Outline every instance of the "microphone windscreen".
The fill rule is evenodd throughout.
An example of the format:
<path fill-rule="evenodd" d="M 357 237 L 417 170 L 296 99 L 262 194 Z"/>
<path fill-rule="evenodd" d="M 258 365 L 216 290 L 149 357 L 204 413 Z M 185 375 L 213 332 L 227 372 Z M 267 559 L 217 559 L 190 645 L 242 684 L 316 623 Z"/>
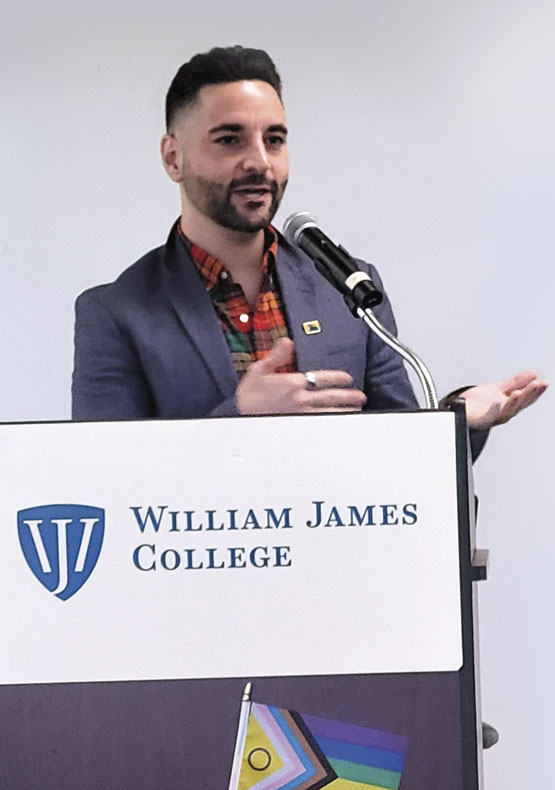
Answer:
<path fill-rule="evenodd" d="M 289 243 L 295 245 L 299 243 L 299 237 L 301 232 L 308 227 L 317 227 L 317 219 L 309 212 L 297 212 L 290 215 L 285 221 L 283 227 L 283 235 Z"/>

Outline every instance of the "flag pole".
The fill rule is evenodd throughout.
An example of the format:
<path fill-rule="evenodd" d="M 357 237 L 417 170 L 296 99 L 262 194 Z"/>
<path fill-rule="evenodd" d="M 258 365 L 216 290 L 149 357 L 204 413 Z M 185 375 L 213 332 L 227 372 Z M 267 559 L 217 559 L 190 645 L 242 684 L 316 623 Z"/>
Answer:
<path fill-rule="evenodd" d="M 251 705 L 252 682 L 247 682 L 244 688 L 241 704 L 238 726 L 231 775 L 228 790 L 237 790 L 242 760 L 243 751 Z"/>

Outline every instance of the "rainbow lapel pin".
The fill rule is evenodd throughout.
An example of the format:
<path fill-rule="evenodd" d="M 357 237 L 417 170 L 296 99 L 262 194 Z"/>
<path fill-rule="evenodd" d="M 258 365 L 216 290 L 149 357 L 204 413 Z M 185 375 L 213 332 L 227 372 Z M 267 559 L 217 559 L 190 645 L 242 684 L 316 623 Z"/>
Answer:
<path fill-rule="evenodd" d="M 303 322 L 302 327 L 306 335 L 311 335 L 321 333 L 322 329 L 319 321 L 317 320 L 312 320 Z"/>

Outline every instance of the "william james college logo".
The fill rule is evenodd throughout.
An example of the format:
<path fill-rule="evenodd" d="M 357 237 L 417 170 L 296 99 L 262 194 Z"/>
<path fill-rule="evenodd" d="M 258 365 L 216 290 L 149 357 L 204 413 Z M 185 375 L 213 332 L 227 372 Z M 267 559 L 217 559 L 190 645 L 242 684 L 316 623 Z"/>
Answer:
<path fill-rule="evenodd" d="M 85 505 L 61 504 L 39 506 L 25 509 L 18 512 L 18 529 L 20 545 L 29 568 L 38 580 L 54 595 L 63 600 L 70 598 L 85 584 L 95 567 L 102 547 L 105 524 L 105 514 L 103 509 Z"/>

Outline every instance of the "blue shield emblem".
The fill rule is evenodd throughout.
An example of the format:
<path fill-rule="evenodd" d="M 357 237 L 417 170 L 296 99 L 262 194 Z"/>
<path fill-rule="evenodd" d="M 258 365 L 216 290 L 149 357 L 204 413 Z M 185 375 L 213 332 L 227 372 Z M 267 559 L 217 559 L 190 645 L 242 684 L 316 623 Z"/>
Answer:
<path fill-rule="evenodd" d="M 103 509 L 90 506 L 70 504 L 44 505 L 25 509 L 18 512 L 18 531 L 20 544 L 27 563 L 35 577 L 51 592 L 62 600 L 66 600 L 73 595 L 85 584 L 95 567 L 102 547 L 105 524 L 105 513 Z"/>

